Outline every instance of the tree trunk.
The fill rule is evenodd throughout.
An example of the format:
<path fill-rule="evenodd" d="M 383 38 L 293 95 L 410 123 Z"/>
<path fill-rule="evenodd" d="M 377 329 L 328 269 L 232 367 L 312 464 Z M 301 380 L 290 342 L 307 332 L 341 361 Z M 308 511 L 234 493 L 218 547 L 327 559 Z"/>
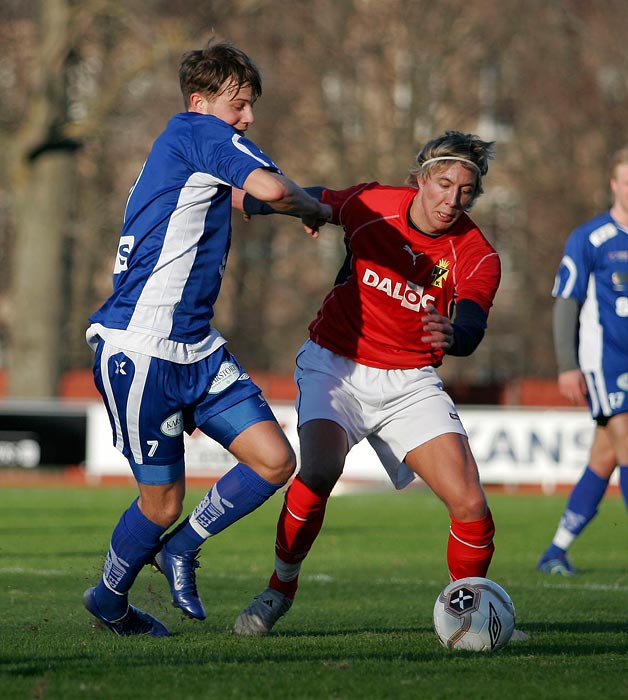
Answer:
<path fill-rule="evenodd" d="M 63 150 L 52 150 L 41 155 L 28 167 L 28 180 L 21 184 L 16 197 L 17 220 L 13 276 L 13 320 L 11 338 L 9 392 L 11 396 L 34 397 L 55 395 L 61 366 L 63 310 L 67 305 L 64 295 L 65 262 L 63 252 L 72 189 L 73 155 Z"/>
<path fill-rule="evenodd" d="M 15 218 L 15 238 L 12 287 L 13 309 L 9 349 L 9 394 L 14 397 L 40 397 L 56 395 L 63 348 L 63 311 L 67 304 L 64 294 L 67 260 L 63 253 L 68 240 L 74 190 L 75 154 L 77 144 L 66 136 L 67 106 L 66 86 L 69 51 L 68 30 L 69 4 L 67 0 L 48 0 L 40 4 L 39 79 L 15 142 L 15 157 L 12 181 Z"/>

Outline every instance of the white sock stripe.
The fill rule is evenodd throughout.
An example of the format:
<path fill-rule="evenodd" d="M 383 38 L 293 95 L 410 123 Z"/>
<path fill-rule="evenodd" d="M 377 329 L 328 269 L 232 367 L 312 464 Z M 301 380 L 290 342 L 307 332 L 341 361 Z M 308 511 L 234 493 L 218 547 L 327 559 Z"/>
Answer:
<path fill-rule="evenodd" d="M 207 540 L 211 535 L 211 533 L 201 526 L 199 522 L 195 519 L 193 515 L 189 519 L 189 524 L 192 528 L 197 534 Z"/>
<path fill-rule="evenodd" d="M 557 530 L 553 539 L 552 544 L 566 551 L 576 539 L 577 535 L 575 535 L 564 527 L 559 526 Z"/>
<path fill-rule="evenodd" d="M 286 505 L 286 508 L 288 512 L 292 517 L 301 522 L 306 522 L 307 520 L 307 518 L 302 518 L 293 513 Z"/>
<path fill-rule="evenodd" d="M 463 540 L 455 534 L 450 527 L 450 532 L 451 536 L 459 542 L 469 547 L 479 549 L 490 547 L 492 544 L 492 540 L 488 544 L 482 545 L 474 545 L 470 543 Z"/>
<path fill-rule="evenodd" d="M 300 572 L 302 562 L 291 564 L 285 562 L 275 555 L 275 571 L 279 580 L 286 582 L 290 582 L 297 578 Z"/>
<path fill-rule="evenodd" d="M 102 580 L 107 589 L 112 593 L 119 596 L 126 596 L 128 593 L 128 591 L 120 592 L 112 588 L 106 579 L 104 575 L 103 574 Z"/>

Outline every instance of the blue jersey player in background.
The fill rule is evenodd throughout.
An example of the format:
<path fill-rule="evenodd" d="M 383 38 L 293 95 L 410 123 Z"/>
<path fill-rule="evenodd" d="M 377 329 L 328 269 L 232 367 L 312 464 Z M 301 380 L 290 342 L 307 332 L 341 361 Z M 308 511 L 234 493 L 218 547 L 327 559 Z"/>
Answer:
<path fill-rule="evenodd" d="M 171 589 L 173 604 L 191 618 L 203 619 L 207 616 L 195 585 L 195 570 L 201 544 L 262 504 L 290 478 L 297 464 L 294 452 L 258 388 L 226 348 L 225 340 L 211 323 L 229 251 L 231 232 L 231 187 L 238 187 L 283 212 L 300 217 L 307 232 L 315 236 L 332 212 L 282 174 L 279 168 L 243 134 L 254 121 L 253 106 L 262 91 L 259 71 L 248 56 L 228 42 L 209 42 L 205 48 L 184 54 L 178 73 L 186 112 L 173 116 L 155 143 L 129 195 L 114 270 L 112 295 L 90 319 L 87 340 L 95 351 L 94 378 L 109 415 L 116 447 L 126 456 L 138 485 L 139 495 L 115 525 L 100 582 L 83 593 L 86 609 L 115 634 L 166 636 L 169 632 L 162 622 L 128 603 L 128 592 L 142 567 L 152 562 L 164 573 Z M 185 485 L 183 432 L 199 429 L 229 450 L 239 462 L 214 485 L 188 517 L 166 534 L 182 513 Z"/>
<path fill-rule="evenodd" d="M 576 572 L 566 556 L 568 548 L 596 514 L 613 472 L 618 467 L 621 493 L 628 508 L 628 146 L 617 152 L 612 163 L 610 184 L 614 202 L 609 210 L 576 229 L 567 241 L 554 286 L 554 339 L 559 372 L 558 381 L 561 394 L 575 405 L 587 400 L 596 425 L 589 464 L 572 491 L 551 544 L 538 561 L 538 568 L 544 572 L 561 575 L 572 575 Z"/>

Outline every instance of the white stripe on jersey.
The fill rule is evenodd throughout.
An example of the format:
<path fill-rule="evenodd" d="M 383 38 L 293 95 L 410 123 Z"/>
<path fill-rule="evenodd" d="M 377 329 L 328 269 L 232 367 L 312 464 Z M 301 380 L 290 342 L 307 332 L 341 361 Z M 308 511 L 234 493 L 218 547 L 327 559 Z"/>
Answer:
<path fill-rule="evenodd" d="M 577 279 L 577 268 L 575 263 L 572 258 L 568 256 L 564 256 L 561 261 L 561 263 L 568 271 L 569 276 L 565 283 L 565 287 L 560 295 L 563 298 L 569 298 L 571 295 Z M 555 279 L 552 295 L 554 297 L 558 296 L 560 281 L 560 277 L 557 275 Z"/>
<path fill-rule="evenodd" d="M 141 293 L 127 330 L 141 332 L 168 337 L 172 329 L 174 312 L 181 298 L 195 259 L 199 241 L 205 231 L 205 219 L 217 190 L 217 184 L 224 184 L 220 179 L 198 172 L 190 177 L 182 189 L 175 209 L 170 218 L 159 258 Z"/>
<path fill-rule="evenodd" d="M 385 221 L 389 220 L 400 219 L 400 217 L 397 213 L 396 215 L 385 216 L 381 217 L 377 217 L 373 219 L 366 222 L 360 226 L 355 229 L 353 233 L 356 234 L 364 228 L 380 221 Z"/>
<path fill-rule="evenodd" d="M 146 166 L 146 160 L 143 164 L 139 174 L 131 187 L 127 199 L 123 219 L 123 223 L 125 223 L 127 218 L 127 213 L 129 202 L 134 191 L 143 173 Z"/>
<path fill-rule="evenodd" d="M 580 320 L 578 356 L 579 365 L 583 372 L 600 370 L 602 366 L 603 346 L 603 330 L 600 320 L 600 312 L 597 294 L 595 277 L 592 273 L 589 277 L 585 302 L 580 311 Z"/>
<path fill-rule="evenodd" d="M 259 157 L 254 153 L 247 147 L 241 143 L 242 136 L 238 134 L 234 134 L 232 137 L 232 142 L 235 147 L 239 150 L 255 160 L 259 163 L 266 168 L 271 168 L 275 169 L 276 167 L 272 162 L 266 161 Z"/>

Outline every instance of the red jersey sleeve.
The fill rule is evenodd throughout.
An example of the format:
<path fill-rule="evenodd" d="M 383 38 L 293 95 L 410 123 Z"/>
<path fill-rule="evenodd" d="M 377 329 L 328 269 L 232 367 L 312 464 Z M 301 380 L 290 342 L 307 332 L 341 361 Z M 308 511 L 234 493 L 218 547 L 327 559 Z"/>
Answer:
<path fill-rule="evenodd" d="M 348 211 L 345 206 L 359 195 L 365 189 L 376 185 L 378 183 L 363 183 L 341 190 L 332 190 L 326 189 L 323 191 L 321 201 L 326 204 L 330 205 L 333 213 L 331 223 L 345 227 L 347 223 L 346 219 Z M 343 212 L 346 218 L 343 221 Z"/>
<path fill-rule="evenodd" d="M 456 250 L 457 264 L 455 270 L 456 277 L 455 284 L 455 301 L 466 299 L 476 302 L 488 316 L 489 311 L 492 306 L 501 278 L 501 265 L 499 255 L 479 230 L 475 229 L 474 234 L 464 241 Z"/>

